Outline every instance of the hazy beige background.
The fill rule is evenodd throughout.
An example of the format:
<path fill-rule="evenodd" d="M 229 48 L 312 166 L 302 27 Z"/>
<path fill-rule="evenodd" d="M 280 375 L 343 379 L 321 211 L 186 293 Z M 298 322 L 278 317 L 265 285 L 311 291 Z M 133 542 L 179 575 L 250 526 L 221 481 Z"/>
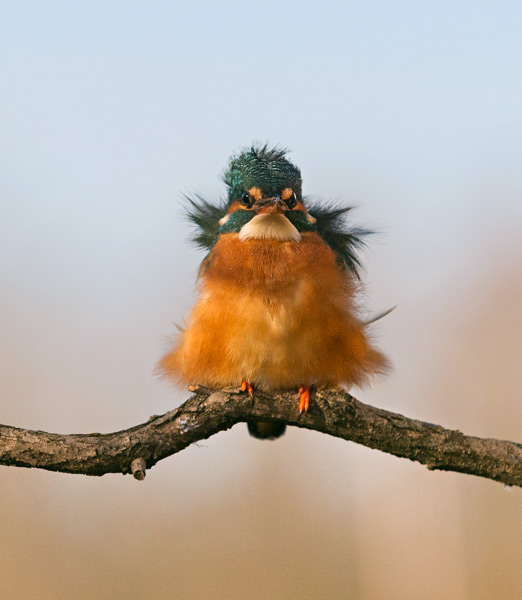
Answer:
<path fill-rule="evenodd" d="M 476 435 L 522 440 L 522 186 L 519 161 L 522 154 L 520 5 L 467 3 L 277 3 L 249 4 L 97 2 L 81 7 L 58 1 L 42 4 L 28 1 L 5 7 L 0 26 L 0 65 L 4 87 L 0 102 L 0 423 L 59 432 L 111 431 L 134 425 L 177 405 L 184 397 L 152 377 L 153 366 L 194 299 L 194 278 L 201 255 L 186 242 L 190 230 L 180 214 L 179 193 L 198 188 L 211 194 L 223 193 L 218 177 L 230 153 L 255 138 L 289 145 L 303 172 L 305 192 L 358 205 L 354 221 L 381 229 L 365 255 L 368 313 L 398 304 L 397 310 L 375 327 L 375 335 L 395 366 L 393 373 L 357 395 L 364 401 Z M 522 596 L 522 493 L 460 474 L 431 473 L 421 466 L 318 434 L 291 429 L 275 444 L 251 439 L 242 425 L 157 464 L 142 484 L 122 475 L 91 478 L 0 467 L 0 599 L 267 599 L 510 599 Z"/>

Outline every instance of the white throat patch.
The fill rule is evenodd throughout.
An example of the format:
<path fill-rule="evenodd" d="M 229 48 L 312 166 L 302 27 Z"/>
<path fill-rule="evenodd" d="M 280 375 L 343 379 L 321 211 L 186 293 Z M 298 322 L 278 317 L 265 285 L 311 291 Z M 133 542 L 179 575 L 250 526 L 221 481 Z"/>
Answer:
<path fill-rule="evenodd" d="M 239 233 L 239 239 L 242 241 L 250 239 L 273 239 L 281 241 L 290 241 L 299 242 L 301 239 L 301 234 L 291 222 L 283 215 L 279 213 L 258 214 L 242 227 Z"/>

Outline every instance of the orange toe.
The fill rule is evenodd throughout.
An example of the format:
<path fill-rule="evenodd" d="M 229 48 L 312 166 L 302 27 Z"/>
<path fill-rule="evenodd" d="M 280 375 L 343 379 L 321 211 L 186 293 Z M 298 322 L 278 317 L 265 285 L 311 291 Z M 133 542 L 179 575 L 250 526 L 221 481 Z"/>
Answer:
<path fill-rule="evenodd" d="M 242 380 L 240 388 L 242 392 L 247 391 L 249 396 L 252 396 L 253 394 L 253 388 L 251 385 L 251 384 L 244 380 Z"/>
<path fill-rule="evenodd" d="M 304 412 L 308 412 L 310 400 L 310 386 L 299 386 L 299 411 L 300 413 Z"/>

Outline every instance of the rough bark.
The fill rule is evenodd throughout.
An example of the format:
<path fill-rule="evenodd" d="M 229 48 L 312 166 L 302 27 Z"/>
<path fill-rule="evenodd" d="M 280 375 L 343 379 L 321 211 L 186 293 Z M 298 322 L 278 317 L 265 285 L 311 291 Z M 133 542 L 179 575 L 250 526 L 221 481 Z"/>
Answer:
<path fill-rule="evenodd" d="M 466 436 L 459 431 L 416 420 L 362 403 L 343 391 L 324 390 L 314 393 L 308 414 L 298 415 L 296 394 L 287 393 L 271 395 L 256 392 L 252 398 L 237 390 L 213 390 L 197 387 L 192 396 L 183 405 L 161 416 L 153 416 L 147 422 L 129 429 L 107 434 L 55 434 L 0 425 L 0 465 L 32 467 L 55 471 L 100 476 L 106 473 L 132 473 L 136 479 L 144 479 L 146 471 L 159 461 L 182 450 L 193 443 L 248 420 L 261 420 L 285 422 L 290 425 L 318 431 L 421 463 L 433 470 L 457 471 L 492 479 L 511 486 L 522 486 L 522 443 Z"/>

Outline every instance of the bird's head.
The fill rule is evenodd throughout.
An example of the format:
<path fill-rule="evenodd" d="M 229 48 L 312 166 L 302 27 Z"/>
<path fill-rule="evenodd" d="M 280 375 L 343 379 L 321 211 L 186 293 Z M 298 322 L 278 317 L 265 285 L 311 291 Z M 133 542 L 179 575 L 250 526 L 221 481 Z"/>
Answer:
<path fill-rule="evenodd" d="M 300 241 L 302 232 L 314 229 L 315 220 L 307 211 L 302 200 L 302 181 L 299 169 L 287 159 L 285 150 L 266 146 L 260 147 L 252 147 L 231 158 L 223 178 L 228 187 L 228 198 L 227 213 L 219 221 L 219 233 L 238 233 L 240 240 L 257 239 L 270 239 L 296 242 Z"/>
<path fill-rule="evenodd" d="M 235 233 L 243 241 L 251 239 L 272 240 L 284 242 L 299 242 L 304 232 L 315 232 L 336 254 L 339 264 L 357 277 L 360 264 L 357 252 L 364 244 L 364 239 L 371 231 L 347 225 L 345 219 L 351 207 L 344 207 L 334 204 L 309 203 L 305 206 L 302 194 L 302 182 L 300 170 L 286 158 L 286 151 L 277 147 L 253 146 L 231 157 L 223 178 L 228 188 L 228 197 L 217 204 L 209 202 L 197 194 L 193 198 L 186 196 L 188 217 L 197 229 L 192 239 L 200 246 L 211 253 L 222 234 Z"/>

